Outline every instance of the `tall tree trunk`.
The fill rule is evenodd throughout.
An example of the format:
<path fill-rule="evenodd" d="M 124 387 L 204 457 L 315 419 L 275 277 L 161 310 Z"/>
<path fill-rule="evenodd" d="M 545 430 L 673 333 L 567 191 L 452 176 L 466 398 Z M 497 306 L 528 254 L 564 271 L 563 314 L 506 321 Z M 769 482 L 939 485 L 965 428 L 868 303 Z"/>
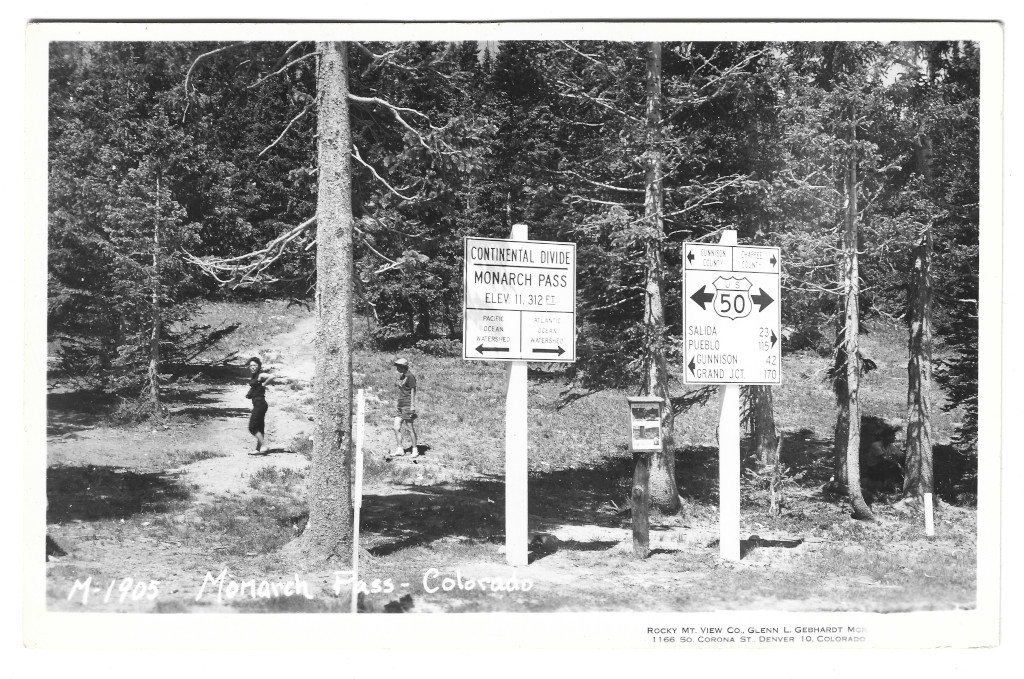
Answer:
<path fill-rule="evenodd" d="M 908 301 L 909 347 L 908 374 L 908 408 L 905 450 L 906 469 L 903 489 L 905 497 L 920 497 L 933 491 L 933 460 L 930 419 L 931 364 L 932 360 L 931 317 L 932 286 L 931 275 L 932 231 L 929 223 L 924 229 L 916 248 Z M 917 142 L 918 162 L 927 186 L 931 185 L 930 140 L 922 133 Z"/>
<path fill-rule="evenodd" d="M 850 405 L 847 384 L 847 355 L 845 347 L 845 327 L 840 323 L 837 333 L 837 345 L 835 361 L 833 367 L 833 388 L 836 395 L 837 410 L 836 421 L 834 429 L 834 459 L 833 480 L 844 493 L 848 485 L 847 466 L 847 449 L 850 426 Z M 839 319 L 845 320 L 845 312 L 840 311 Z M 844 263 L 844 278 L 845 274 L 845 261 Z"/>
<path fill-rule="evenodd" d="M 351 560 L 353 528 L 351 474 L 353 462 L 352 409 L 353 230 L 350 159 L 351 140 L 349 123 L 347 47 L 345 43 L 323 42 L 316 44 L 320 59 L 317 76 L 318 106 L 317 285 L 317 322 L 314 396 L 316 414 L 313 456 L 308 490 L 309 520 L 297 546 L 300 553 L 308 562 L 349 564 Z"/>
<path fill-rule="evenodd" d="M 653 456 L 650 474 L 650 505 L 665 513 L 677 513 L 681 507 L 675 476 L 673 441 L 674 418 L 668 386 L 668 371 L 663 342 L 665 329 L 663 301 L 664 267 L 661 255 L 661 245 L 663 238 L 662 206 L 661 111 L 661 43 L 648 43 L 646 87 L 647 91 L 645 175 L 645 255 L 647 274 L 644 317 L 646 345 L 644 394 L 661 397 L 665 403 L 662 413 L 663 448 L 661 452 Z"/>
<path fill-rule="evenodd" d="M 848 429 L 846 451 L 847 490 L 853 509 L 853 517 L 859 519 L 873 519 L 872 514 L 863 496 L 860 478 L 860 423 L 859 384 L 861 370 L 859 352 L 859 269 L 858 246 L 856 153 L 851 144 L 846 185 L 848 204 L 846 209 L 844 240 L 846 262 L 845 271 L 845 311 L 846 393 L 848 405 Z M 855 133 L 851 132 L 851 141 L 855 141 Z"/>
<path fill-rule="evenodd" d="M 154 220 L 152 263 L 151 335 L 150 342 L 150 360 L 148 372 L 151 411 L 154 416 L 158 415 L 160 411 L 159 373 L 160 355 L 161 314 L 160 303 L 160 228 L 161 178 L 158 171 L 156 182 L 156 206 Z"/>
<path fill-rule="evenodd" d="M 759 465 L 766 467 L 777 463 L 775 458 L 779 438 L 774 418 L 773 394 L 770 385 L 747 385 L 742 388 L 742 394 L 746 401 L 745 417 L 748 430 L 754 440 L 755 450 Z"/>

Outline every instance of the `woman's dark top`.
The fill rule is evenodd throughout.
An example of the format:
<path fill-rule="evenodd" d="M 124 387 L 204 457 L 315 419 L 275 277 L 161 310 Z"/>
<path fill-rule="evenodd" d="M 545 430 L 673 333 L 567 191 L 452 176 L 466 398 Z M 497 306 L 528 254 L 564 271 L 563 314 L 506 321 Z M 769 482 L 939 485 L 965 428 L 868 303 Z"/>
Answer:
<path fill-rule="evenodd" d="M 259 378 L 260 374 L 258 371 L 249 381 L 250 388 L 245 398 L 252 399 L 265 399 L 266 388 Z"/>

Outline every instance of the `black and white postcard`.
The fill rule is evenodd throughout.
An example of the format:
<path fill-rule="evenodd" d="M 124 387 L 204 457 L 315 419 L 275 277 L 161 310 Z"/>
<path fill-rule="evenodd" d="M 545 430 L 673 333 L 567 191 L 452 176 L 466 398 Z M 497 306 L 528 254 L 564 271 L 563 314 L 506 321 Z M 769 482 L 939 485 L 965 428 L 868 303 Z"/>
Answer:
<path fill-rule="evenodd" d="M 1000 555 L 1003 31 L 999 23 L 724 23 L 565 22 L 420 24 L 41 23 L 27 26 L 27 253 L 24 642 L 29 646 L 98 647 L 801 649 L 969 648 L 999 645 Z"/>

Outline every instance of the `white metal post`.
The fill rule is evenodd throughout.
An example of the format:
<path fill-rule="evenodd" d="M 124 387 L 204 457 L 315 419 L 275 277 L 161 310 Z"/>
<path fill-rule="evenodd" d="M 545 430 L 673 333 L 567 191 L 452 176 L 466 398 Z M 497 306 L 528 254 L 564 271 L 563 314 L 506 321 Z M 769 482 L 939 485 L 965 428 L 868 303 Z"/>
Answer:
<path fill-rule="evenodd" d="M 740 458 L 739 385 L 729 384 L 721 386 L 721 405 L 718 434 L 719 449 L 720 543 L 720 555 L 722 559 L 735 561 L 740 559 L 740 540 L 739 533 L 740 511 Z"/>
<path fill-rule="evenodd" d="M 933 508 L 933 497 L 932 493 L 924 493 L 924 506 L 925 522 L 926 536 L 931 537 L 935 535 L 934 527 Z"/>
<path fill-rule="evenodd" d="M 720 558 L 737 562 L 740 558 L 740 539 L 739 535 L 740 513 L 740 412 L 739 385 L 727 384 L 720 387 L 721 399 L 718 434 L 719 450 L 720 548 Z M 735 230 L 724 230 L 719 241 L 721 245 L 737 245 L 737 234 Z"/>
<path fill-rule="evenodd" d="M 362 498 L 363 455 L 364 423 L 364 391 L 360 388 L 357 393 L 357 409 L 356 422 L 354 480 L 353 514 L 353 558 L 352 562 L 353 580 L 353 585 L 351 605 L 351 612 L 356 614 L 358 597 L 358 568 L 360 521 L 360 513 Z"/>
<path fill-rule="evenodd" d="M 508 564 L 514 566 L 526 566 L 528 561 L 528 440 L 527 436 L 528 416 L 527 361 L 513 361 L 507 366 L 505 480 L 505 501 L 506 559 Z M 517 224 L 512 227 L 511 239 L 524 241 L 529 239 L 527 224 Z"/>

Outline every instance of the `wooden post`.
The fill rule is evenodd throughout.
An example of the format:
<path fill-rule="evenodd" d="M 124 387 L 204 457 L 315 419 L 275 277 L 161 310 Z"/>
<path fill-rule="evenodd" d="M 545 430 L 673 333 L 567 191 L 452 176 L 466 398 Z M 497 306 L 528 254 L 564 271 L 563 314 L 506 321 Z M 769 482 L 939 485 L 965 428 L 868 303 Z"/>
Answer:
<path fill-rule="evenodd" d="M 662 397 L 646 396 L 626 397 L 629 410 L 629 450 L 633 453 L 634 461 L 633 483 L 630 497 L 634 555 L 641 560 L 647 558 L 650 553 L 649 528 L 650 472 L 654 455 L 663 451 L 664 442 L 663 419 L 663 411 L 666 404 Z M 653 429 L 655 436 L 650 436 Z"/>
<path fill-rule="evenodd" d="M 631 497 L 631 506 L 633 538 L 633 550 L 636 557 L 642 559 L 646 558 L 650 555 L 649 542 L 649 484 L 651 461 L 653 453 L 645 451 L 634 452 L 635 462 L 634 473 Z"/>
<path fill-rule="evenodd" d="M 358 593 L 358 570 L 360 515 L 362 496 L 364 420 L 364 391 L 360 388 L 357 393 L 357 408 L 355 446 L 356 448 L 354 478 L 353 511 L 353 558 L 352 562 L 353 580 L 353 587 L 351 605 L 351 613 L 357 613 Z"/>
<path fill-rule="evenodd" d="M 737 562 L 740 558 L 740 539 L 739 534 L 740 512 L 740 387 L 734 383 L 720 386 L 721 403 L 718 432 L 719 452 L 720 548 L 720 558 Z M 724 245 L 737 245 L 737 235 L 735 230 L 724 230 L 719 242 Z"/>
<path fill-rule="evenodd" d="M 505 500 L 506 558 L 508 564 L 514 566 L 526 566 L 528 562 L 528 441 L 527 433 L 528 413 L 527 361 L 512 361 L 507 366 L 505 478 Z M 517 224 L 512 227 L 510 239 L 523 241 L 528 240 L 528 227 L 524 224 Z"/>

